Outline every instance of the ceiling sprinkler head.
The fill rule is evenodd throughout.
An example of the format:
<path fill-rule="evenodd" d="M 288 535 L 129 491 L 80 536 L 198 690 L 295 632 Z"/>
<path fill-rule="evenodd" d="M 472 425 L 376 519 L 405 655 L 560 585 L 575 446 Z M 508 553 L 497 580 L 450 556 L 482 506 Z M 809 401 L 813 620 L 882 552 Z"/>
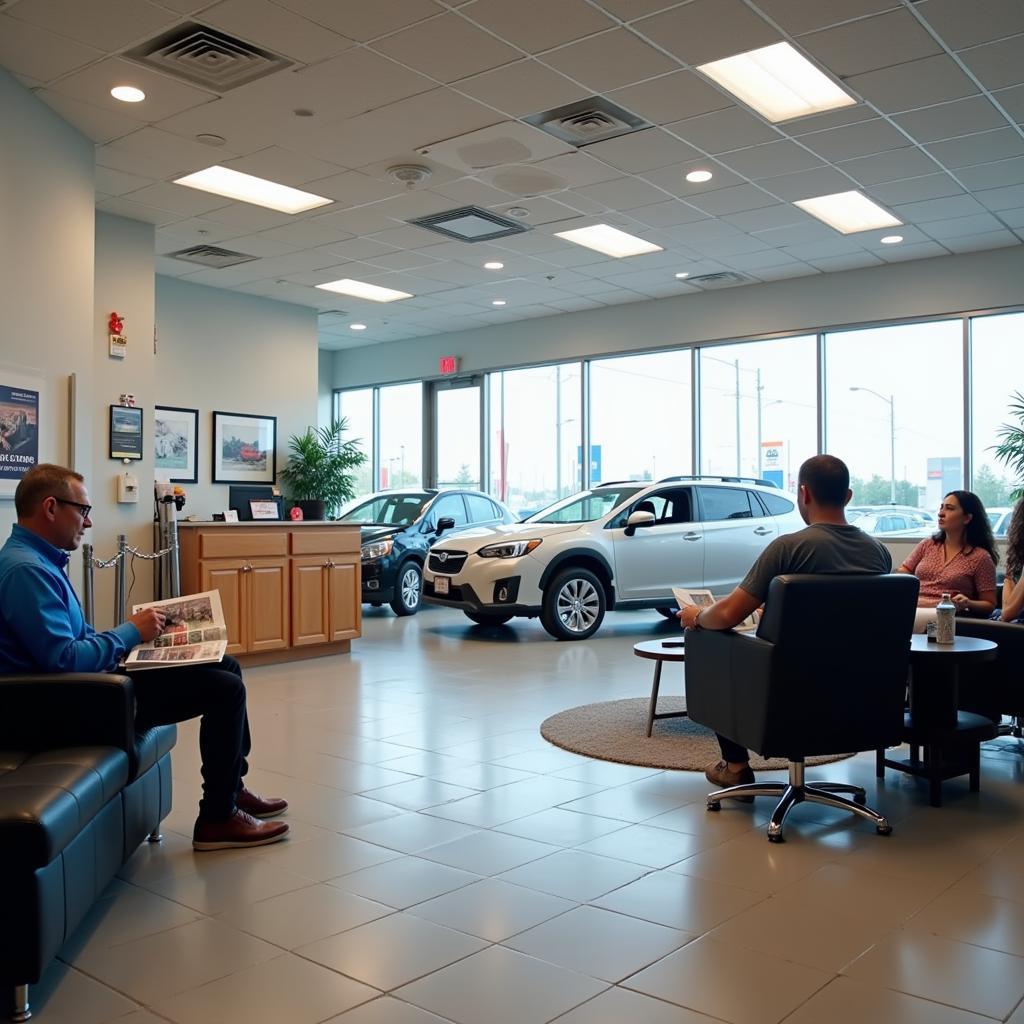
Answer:
<path fill-rule="evenodd" d="M 530 211 L 523 207 L 516 206 L 510 208 L 505 211 L 507 215 L 515 218 L 522 219 L 529 217 Z"/>
<path fill-rule="evenodd" d="M 386 172 L 387 176 L 397 183 L 404 185 L 406 189 L 411 190 L 431 179 L 432 173 L 430 168 L 423 165 L 409 164 L 402 164 L 388 168 Z"/>

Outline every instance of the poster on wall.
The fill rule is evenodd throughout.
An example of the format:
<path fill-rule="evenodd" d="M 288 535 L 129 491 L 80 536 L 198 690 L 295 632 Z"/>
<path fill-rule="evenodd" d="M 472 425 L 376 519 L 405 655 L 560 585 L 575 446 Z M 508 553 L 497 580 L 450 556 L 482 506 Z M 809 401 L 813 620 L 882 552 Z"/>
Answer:
<path fill-rule="evenodd" d="M 110 440 L 109 455 L 111 459 L 138 460 L 143 458 L 143 412 L 142 408 L 116 405 L 110 405 Z"/>
<path fill-rule="evenodd" d="M 213 416 L 213 466 L 212 479 L 214 483 L 276 483 L 276 417 L 214 411 Z"/>
<path fill-rule="evenodd" d="M 0 496 L 10 497 L 14 495 L 18 483 L 23 475 L 40 462 L 40 447 L 39 440 L 41 379 L 25 374 L 0 370 Z"/>
<path fill-rule="evenodd" d="M 154 421 L 154 467 L 156 471 L 166 473 L 168 481 L 174 483 L 198 483 L 197 462 L 199 413 L 197 409 L 156 406 Z"/>

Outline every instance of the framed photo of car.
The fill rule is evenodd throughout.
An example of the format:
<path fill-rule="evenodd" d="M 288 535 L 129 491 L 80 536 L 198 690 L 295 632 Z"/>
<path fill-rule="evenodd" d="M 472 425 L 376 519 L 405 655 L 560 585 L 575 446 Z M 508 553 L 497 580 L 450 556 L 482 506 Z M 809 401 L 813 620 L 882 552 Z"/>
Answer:
<path fill-rule="evenodd" d="M 213 411 L 213 439 L 212 482 L 217 483 L 239 484 L 258 483 L 274 484 L 276 477 L 276 439 L 277 417 Z"/>
<path fill-rule="evenodd" d="M 198 483 L 197 457 L 199 413 L 198 409 L 156 406 L 154 412 L 154 467 L 156 471 L 169 474 L 166 479 L 173 483 Z"/>

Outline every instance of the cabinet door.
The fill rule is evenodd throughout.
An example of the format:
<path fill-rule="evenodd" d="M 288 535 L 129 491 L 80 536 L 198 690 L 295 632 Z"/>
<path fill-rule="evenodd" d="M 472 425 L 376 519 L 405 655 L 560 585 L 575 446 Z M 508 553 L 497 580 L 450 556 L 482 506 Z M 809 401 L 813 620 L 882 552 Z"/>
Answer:
<path fill-rule="evenodd" d="M 218 559 L 200 562 L 200 591 L 219 590 L 227 631 L 228 642 L 226 653 L 233 655 L 243 653 L 248 649 L 246 594 L 246 561 L 242 559 Z"/>
<path fill-rule="evenodd" d="M 329 616 L 325 564 L 326 559 L 323 555 L 291 558 L 291 608 L 292 646 L 328 643 Z"/>
<path fill-rule="evenodd" d="M 287 558 L 271 559 L 250 559 L 251 570 L 247 571 L 248 651 L 255 652 L 287 648 L 289 644 L 288 600 L 289 592 L 289 562 Z"/>
<path fill-rule="evenodd" d="M 329 640 L 334 641 L 349 639 L 360 635 L 361 621 L 361 595 L 360 564 L 353 559 L 344 562 L 337 560 L 339 556 L 334 556 L 330 560 L 326 572 L 328 582 L 329 606 Z"/>

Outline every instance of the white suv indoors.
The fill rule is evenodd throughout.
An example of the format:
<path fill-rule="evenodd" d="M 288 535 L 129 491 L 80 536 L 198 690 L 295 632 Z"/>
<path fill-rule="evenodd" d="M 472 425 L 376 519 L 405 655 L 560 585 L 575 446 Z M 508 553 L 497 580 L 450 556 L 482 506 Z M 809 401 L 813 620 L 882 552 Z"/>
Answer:
<path fill-rule="evenodd" d="M 666 615 L 674 614 L 673 586 L 708 589 L 722 596 L 740 582 L 760 552 L 775 537 L 804 527 L 793 497 L 763 481 L 734 477 L 674 477 L 651 483 L 628 481 L 604 484 L 565 499 L 512 526 L 469 530 L 433 546 L 424 573 L 423 602 L 462 609 L 470 619 L 481 624 L 502 624 L 517 616 L 540 617 L 544 628 L 558 640 L 588 639 L 599 628 L 606 610 L 656 608 Z"/>

